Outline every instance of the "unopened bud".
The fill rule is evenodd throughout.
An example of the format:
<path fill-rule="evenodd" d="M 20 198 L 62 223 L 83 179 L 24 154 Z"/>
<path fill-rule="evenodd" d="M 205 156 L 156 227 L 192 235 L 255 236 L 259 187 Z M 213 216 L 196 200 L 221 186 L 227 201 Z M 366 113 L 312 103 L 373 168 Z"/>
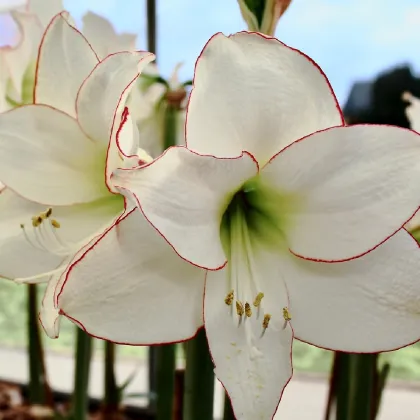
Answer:
<path fill-rule="evenodd" d="M 274 36 L 277 24 L 280 18 L 290 5 L 291 0 L 238 0 L 242 15 L 248 26 L 248 30 L 251 31 L 260 32 L 270 36 Z"/>

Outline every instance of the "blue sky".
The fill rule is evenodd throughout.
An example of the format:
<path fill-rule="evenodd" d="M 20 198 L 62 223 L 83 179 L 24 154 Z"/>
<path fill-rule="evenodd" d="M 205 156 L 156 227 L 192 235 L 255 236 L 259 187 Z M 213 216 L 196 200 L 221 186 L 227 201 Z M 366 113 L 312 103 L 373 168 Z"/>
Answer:
<path fill-rule="evenodd" d="M 282 41 L 303 51 L 317 61 L 329 78 L 341 103 L 345 101 L 352 81 L 368 79 L 390 66 L 402 63 L 410 63 L 416 71 L 420 70 L 420 0 L 319 0 L 293 0 L 289 9 L 280 21 L 276 35 Z M 227 34 L 245 29 L 236 0 L 157 0 L 159 33 L 158 44 L 158 60 L 162 73 L 169 74 L 173 66 L 181 60 L 185 63 L 182 72 L 182 78 L 191 78 L 195 60 L 208 38 L 216 32 L 220 31 Z M 105 16 L 112 21 L 118 31 L 134 32 L 138 34 L 138 45 L 141 49 L 146 47 L 145 30 L 145 0 L 64 0 L 65 5 L 77 21 L 89 9 Z"/>

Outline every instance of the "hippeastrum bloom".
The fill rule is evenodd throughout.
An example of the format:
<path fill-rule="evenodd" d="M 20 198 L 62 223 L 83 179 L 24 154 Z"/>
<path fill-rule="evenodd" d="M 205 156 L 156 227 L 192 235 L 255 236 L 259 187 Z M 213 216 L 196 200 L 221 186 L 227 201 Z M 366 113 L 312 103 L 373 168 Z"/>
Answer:
<path fill-rule="evenodd" d="M 21 281 L 37 281 L 50 272 L 61 272 L 69 258 L 94 236 L 101 233 L 124 212 L 124 200 L 110 182 L 110 174 L 115 168 L 136 165 L 144 158 L 137 155 L 137 138 L 129 133 L 133 126 L 124 104 L 130 89 L 142 68 L 155 58 L 153 54 L 142 52 L 124 52 L 113 54 L 100 61 L 85 38 L 66 19 L 67 14 L 59 14 L 52 21 L 45 32 L 39 52 L 34 96 L 36 104 L 18 107 L 0 115 L 0 180 L 5 186 L 0 195 L 0 276 Z"/>
<path fill-rule="evenodd" d="M 18 105 L 32 103 L 35 72 L 35 65 L 37 54 L 42 37 L 44 31 L 52 17 L 63 10 L 62 0 L 32 0 L 30 1 L 6 1 L 3 7 L 0 11 L 9 12 L 19 28 L 19 39 L 16 45 L 12 46 L 7 46 L 0 48 L 0 112 L 10 109 Z"/>
<path fill-rule="evenodd" d="M 141 145 L 151 156 L 156 157 L 162 153 L 165 148 L 165 130 L 175 130 L 176 140 L 176 144 L 184 144 L 185 139 L 184 132 L 187 98 L 186 86 L 188 86 L 189 82 L 181 83 L 179 77 L 179 73 L 182 63 L 177 64 L 168 80 L 163 79 L 160 75 L 158 68 L 154 62 L 147 66 L 138 79 L 136 88 L 131 91 L 129 103 L 131 115 L 137 125 L 141 141 Z"/>
<path fill-rule="evenodd" d="M 210 40 L 197 61 L 186 126 L 186 147 L 172 147 L 151 163 L 136 168 L 114 171 L 112 183 L 138 205 L 124 215 L 103 236 L 96 238 L 77 255 L 61 278 L 51 283 L 44 307 L 65 315 L 94 336 L 122 343 L 146 345 L 184 340 L 194 335 L 203 320 L 217 376 L 229 393 L 237 419 L 272 419 L 283 391 L 292 374 L 291 352 L 293 337 L 321 347 L 353 352 L 378 352 L 405 346 L 420 338 L 420 252 L 414 239 L 402 228 L 420 206 L 420 136 L 413 131 L 395 127 L 367 125 L 347 127 L 327 79 L 318 66 L 305 55 L 272 38 L 253 33 L 240 33 L 227 37 L 219 33 Z M 205 286 L 197 273 L 207 270 Z"/>
<path fill-rule="evenodd" d="M 36 59 L 43 33 L 53 17 L 64 10 L 62 0 L 31 0 L 26 2 L 26 7 L 22 9 L 22 2 L 8 2 L 9 11 L 20 29 L 20 39 L 16 46 L 0 48 L 0 112 L 24 104 L 32 103 L 34 84 Z M 97 56 L 101 60 L 111 53 L 135 50 L 136 35 L 125 33 L 117 36 L 112 26 L 107 20 L 89 11 L 83 18 L 83 33 L 93 47 Z M 14 6 L 18 9 L 13 10 Z"/>
<path fill-rule="evenodd" d="M 82 28 L 82 32 L 87 38 L 100 59 L 102 59 L 108 55 L 120 51 L 131 51 L 135 50 L 136 41 L 137 35 L 128 33 L 117 34 L 111 23 L 108 20 L 101 16 L 92 12 L 87 12 L 82 19 L 83 23 Z"/>

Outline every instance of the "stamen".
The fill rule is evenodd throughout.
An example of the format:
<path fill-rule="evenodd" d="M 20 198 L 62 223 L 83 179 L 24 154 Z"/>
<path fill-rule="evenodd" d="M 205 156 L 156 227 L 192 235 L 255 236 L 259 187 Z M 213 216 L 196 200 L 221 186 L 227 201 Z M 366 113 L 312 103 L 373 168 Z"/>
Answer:
<path fill-rule="evenodd" d="M 231 306 L 233 302 L 234 296 L 234 290 L 232 289 L 227 295 L 224 301 L 225 301 L 226 305 Z"/>
<path fill-rule="evenodd" d="M 52 213 L 52 208 L 48 208 L 45 212 L 41 212 L 39 216 L 44 220 L 50 217 Z"/>
<path fill-rule="evenodd" d="M 238 315 L 241 316 L 244 314 L 244 308 L 243 304 L 239 301 L 236 301 L 236 310 Z"/>
<path fill-rule="evenodd" d="M 55 228 L 60 228 L 61 226 L 59 222 L 57 220 L 53 219 L 51 221 L 51 225 Z"/>
<path fill-rule="evenodd" d="M 41 224 L 43 219 L 39 215 L 37 216 L 32 217 L 32 226 L 36 228 L 37 227 Z"/>
<path fill-rule="evenodd" d="M 255 307 L 259 307 L 264 296 L 264 293 L 260 292 L 259 292 L 254 301 L 253 304 Z"/>
<path fill-rule="evenodd" d="M 271 315 L 269 314 L 265 314 L 264 317 L 262 325 L 264 329 L 267 329 L 270 321 L 271 319 Z"/>
<path fill-rule="evenodd" d="M 245 304 L 245 313 L 247 317 L 251 317 L 252 316 L 252 312 L 250 304 L 247 301 Z"/>
<path fill-rule="evenodd" d="M 39 250 L 52 253 L 59 256 L 65 256 L 79 250 L 82 244 L 63 241 L 55 230 L 60 229 L 61 225 L 56 219 L 52 219 L 51 216 L 53 211 L 51 207 L 45 210 L 47 211 L 42 212 L 32 217 L 32 227 L 34 228 L 28 230 L 24 223 L 20 224 L 24 236 L 30 245 Z"/>
<path fill-rule="evenodd" d="M 283 310 L 283 316 L 285 321 L 287 322 L 291 320 L 291 315 L 287 307 L 284 307 Z"/>

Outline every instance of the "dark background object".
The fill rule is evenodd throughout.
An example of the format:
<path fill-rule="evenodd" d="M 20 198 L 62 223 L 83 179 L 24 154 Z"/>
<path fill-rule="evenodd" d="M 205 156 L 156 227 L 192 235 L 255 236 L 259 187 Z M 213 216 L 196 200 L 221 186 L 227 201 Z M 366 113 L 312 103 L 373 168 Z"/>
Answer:
<path fill-rule="evenodd" d="M 363 82 L 356 82 L 351 89 L 348 100 L 344 106 L 343 111 L 348 124 L 358 124 L 362 123 L 383 124 L 393 125 L 407 128 L 411 128 L 405 113 L 408 103 L 402 100 L 403 93 L 407 91 L 411 93 L 416 97 L 420 97 L 420 78 L 415 77 L 409 65 L 401 65 L 380 73 L 373 81 Z"/>

